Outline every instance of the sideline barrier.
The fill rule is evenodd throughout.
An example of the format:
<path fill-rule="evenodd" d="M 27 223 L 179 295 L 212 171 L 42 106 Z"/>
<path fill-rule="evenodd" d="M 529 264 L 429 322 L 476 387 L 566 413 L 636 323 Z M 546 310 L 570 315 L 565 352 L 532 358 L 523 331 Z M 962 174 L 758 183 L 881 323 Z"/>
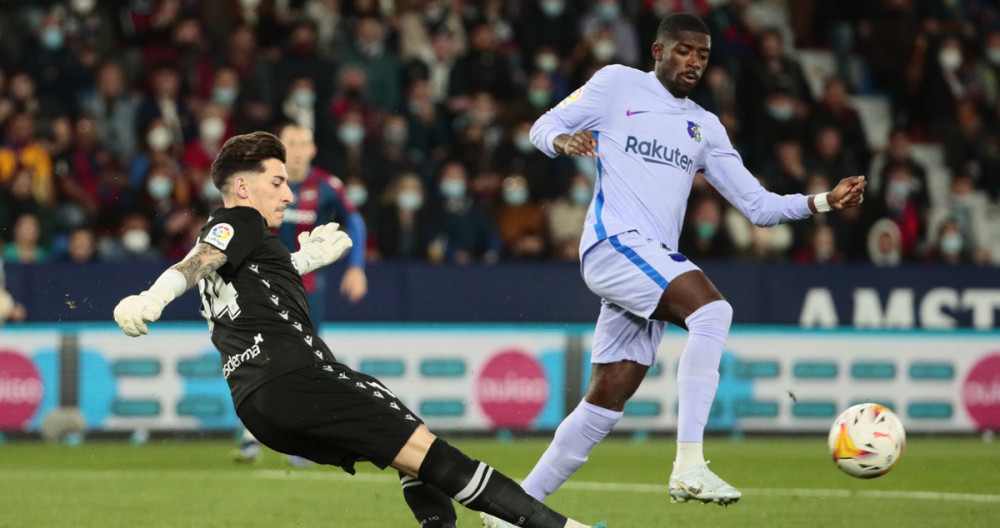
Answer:
<path fill-rule="evenodd" d="M 987 429 L 1000 430 L 1000 331 L 918 331 L 822 330 L 738 325 L 733 328 L 722 362 L 720 386 L 709 422 L 709 430 L 760 432 L 825 432 L 838 411 L 859 401 L 877 401 L 895 409 L 911 432 L 967 433 Z M 587 382 L 592 326 L 583 324 L 370 324 L 325 324 L 321 333 L 339 359 L 352 367 L 378 377 L 433 428 L 444 431 L 552 430 L 577 402 Z M 237 424 L 217 351 L 212 348 L 205 323 L 158 323 L 141 339 L 126 338 L 112 323 L 26 324 L 0 328 L 0 431 L 37 431 L 44 417 L 58 406 L 61 391 L 60 342 L 75 342 L 78 352 L 77 402 L 90 430 L 106 431 L 161 430 L 180 431 L 233 429 Z M 627 407 L 617 430 L 670 431 L 676 427 L 676 367 L 687 333 L 670 327 L 660 349 L 658 362 Z"/>

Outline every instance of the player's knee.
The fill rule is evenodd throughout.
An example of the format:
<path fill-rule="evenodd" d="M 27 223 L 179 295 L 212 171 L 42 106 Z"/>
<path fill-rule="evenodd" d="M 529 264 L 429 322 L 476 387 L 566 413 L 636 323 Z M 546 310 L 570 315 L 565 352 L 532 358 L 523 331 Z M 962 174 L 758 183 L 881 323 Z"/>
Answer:
<path fill-rule="evenodd" d="M 690 333 L 722 340 L 724 342 L 728 335 L 729 329 L 732 323 L 733 308 L 726 300 L 718 300 L 704 305 L 687 317 L 685 321 Z"/>

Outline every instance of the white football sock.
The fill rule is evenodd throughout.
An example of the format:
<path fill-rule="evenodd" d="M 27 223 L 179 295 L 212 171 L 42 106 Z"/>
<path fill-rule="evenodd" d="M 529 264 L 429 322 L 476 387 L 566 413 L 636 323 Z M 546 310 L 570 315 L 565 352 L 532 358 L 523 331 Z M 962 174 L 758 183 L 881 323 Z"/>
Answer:
<path fill-rule="evenodd" d="M 731 305 L 725 301 L 716 301 L 704 305 L 685 319 L 689 334 L 688 340 L 681 356 L 678 368 L 678 422 L 677 439 L 679 443 L 698 443 L 700 448 L 711 407 L 718 386 L 719 376 L 718 368 L 728 335 L 733 313 Z"/>
<path fill-rule="evenodd" d="M 699 465 L 705 462 L 703 455 L 703 442 L 677 442 L 677 453 L 673 468 L 673 473 L 678 473 Z"/>
<path fill-rule="evenodd" d="M 562 421 L 556 431 L 552 442 L 521 486 L 527 493 L 539 501 L 543 500 L 552 493 L 585 463 L 591 450 L 610 432 L 622 416 L 622 412 L 614 411 L 581 401 L 574 411 Z"/>

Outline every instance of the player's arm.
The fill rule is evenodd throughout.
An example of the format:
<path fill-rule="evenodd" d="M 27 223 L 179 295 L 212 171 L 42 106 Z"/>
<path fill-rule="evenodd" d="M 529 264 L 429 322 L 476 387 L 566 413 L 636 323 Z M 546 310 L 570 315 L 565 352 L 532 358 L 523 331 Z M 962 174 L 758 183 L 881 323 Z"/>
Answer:
<path fill-rule="evenodd" d="M 320 226 L 309 232 L 300 233 L 298 239 L 300 249 L 291 255 L 293 265 L 300 275 L 304 275 L 338 260 L 353 244 L 349 236 L 345 233 L 339 230 L 339 224 L 332 222 Z"/>
<path fill-rule="evenodd" d="M 165 306 L 226 263 L 227 259 L 226 255 L 214 246 L 202 242 L 197 244 L 182 261 L 170 267 L 146 290 L 137 295 L 131 295 L 121 300 L 114 310 L 114 319 L 126 334 L 133 337 L 149 333 L 146 323 L 158 320 Z"/>
<path fill-rule="evenodd" d="M 584 85 L 536 120 L 531 129 L 530 134 L 531 141 L 537 148 L 550 157 L 560 155 L 596 157 L 597 140 L 590 131 L 600 127 L 604 113 L 609 109 L 608 90 L 613 84 L 614 72 L 620 67 L 610 66 L 601 69 Z"/>

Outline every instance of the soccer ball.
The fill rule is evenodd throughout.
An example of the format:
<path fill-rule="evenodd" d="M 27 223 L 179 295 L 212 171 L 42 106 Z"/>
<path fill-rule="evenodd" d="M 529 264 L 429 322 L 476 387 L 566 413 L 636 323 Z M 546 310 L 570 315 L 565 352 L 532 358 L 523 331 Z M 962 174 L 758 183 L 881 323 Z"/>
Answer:
<path fill-rule="evenodd" d="M 849 475 L 860 478 L 874 478 L 889 472 L 898 461 L 903 451 L 905 442 L 905 431 L 897 415 L 884 406 L 873 403 L 864 403 L 850 407 L 837 417 L 829 433 L 828 444 L 836 466 Z"/>

